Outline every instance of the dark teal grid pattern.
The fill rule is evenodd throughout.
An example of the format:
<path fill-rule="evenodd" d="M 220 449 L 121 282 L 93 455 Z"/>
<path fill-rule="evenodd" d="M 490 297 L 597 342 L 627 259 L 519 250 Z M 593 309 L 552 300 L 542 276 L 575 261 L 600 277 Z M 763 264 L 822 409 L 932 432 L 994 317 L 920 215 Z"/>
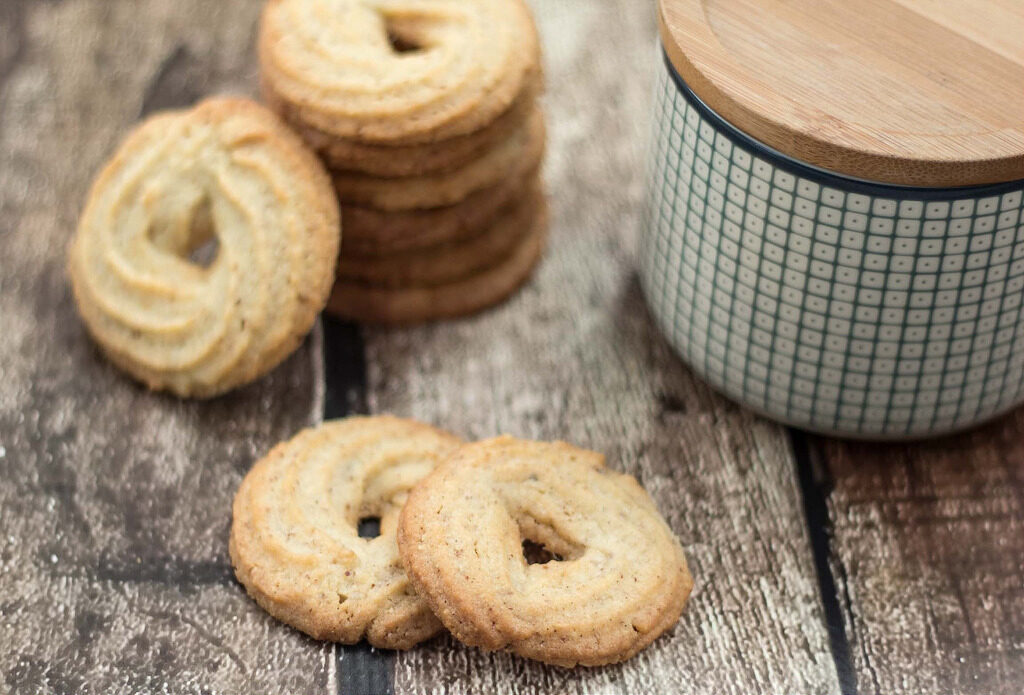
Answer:
<path fill-rule="evenodd" d="M 663 331 L 682 357 L 715 388 L 752 408 L 803 428 L 861 436 L 921 436 L 968 427 L 1024 401 L 1024 229 L 1021 190 L 954 200 L 891 199 L 841 190 L 801 177 L 744 149 L 714 127 L 679 91 L 665 67 L 660 69 L 655 101 L 648 203 L 641 246 L 641 277 L 648 300 Z"/>

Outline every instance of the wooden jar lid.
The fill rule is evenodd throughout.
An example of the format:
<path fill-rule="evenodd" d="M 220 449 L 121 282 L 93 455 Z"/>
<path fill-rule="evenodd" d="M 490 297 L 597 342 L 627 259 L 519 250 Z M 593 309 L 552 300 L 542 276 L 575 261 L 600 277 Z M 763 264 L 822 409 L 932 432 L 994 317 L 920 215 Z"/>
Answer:
<path fill-rule="evenodd" d="M 811 165 L 861 179 L 904 185 L 944 188 L 1024 180 L 1024 0 L 659 0 L 662 41 L 671 62 L 697 96 L 727 121 L 764 144 Z"/>

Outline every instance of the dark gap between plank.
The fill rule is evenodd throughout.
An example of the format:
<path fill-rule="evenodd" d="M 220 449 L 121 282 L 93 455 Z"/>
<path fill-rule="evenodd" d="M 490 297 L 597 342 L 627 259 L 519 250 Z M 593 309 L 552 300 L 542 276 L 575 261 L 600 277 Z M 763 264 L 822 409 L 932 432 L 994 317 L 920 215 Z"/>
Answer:
<path fill-rule="evenodd" d="M 367 413 L 367 371 L 363 341 L 357 325 L 337 320 L 324 315 L 323 320 L 325 375 L 326 388 L 324 414 L 325 419 L 330 419 Z"/>
<path fill-rule="evenodd" d="M 324 417 L 330 419 L 367 412 L 367 374 L 364 343 L 357 325 L 323 315 L 325 378 L 326 385 Z M 353 646 L 337 645 L 335 649 L 338 695 L 393 695 L 394 656 L 392 652 L 376 650 L 364 642 Z M 360 536 L 380 531 L 368 523 L 360 525 Z"/>
<path fill-rule="evenodd" d="M 853 667 L 850 644 L 844 624 L 840 594 L 832 570 L 834 565 L 841 574 L 843 570 L 841 563 L 833 555 L 831 544 L 832 524 L 828 514 L 827 499 L 831 491 L 832 484 L 818 452 L 812 446 L 809 435 L 794 429 L 788 429 L 789 436 L 796 464 L 813 557 L 832 655 L 836 666 L 841 692 L 845 695 L 857 695 L 856 673 Z"/>

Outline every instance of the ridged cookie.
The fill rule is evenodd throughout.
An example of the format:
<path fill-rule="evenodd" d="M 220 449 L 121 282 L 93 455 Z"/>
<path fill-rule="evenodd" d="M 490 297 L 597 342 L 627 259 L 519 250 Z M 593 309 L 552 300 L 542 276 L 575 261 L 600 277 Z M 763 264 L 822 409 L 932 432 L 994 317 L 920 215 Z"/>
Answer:
<path fill-rule="evenodd" d="M 604 467 L 604 456 L 562 443 L 540 443 L 501 437 L 464 446 L 417 485 L 402 511 L 398 531 L 399 555 L 417 591 L 454 636 L 465 643 L 493 650 L 507 648 L 518 655 L 562 666 L 597 665 L 622 661 L 636 653 L 677 622 L 693 585 L 680 544 L 636 479 Z M 524 556 L 523 540 L 541 544 L 557 558 L 543 564 L 529 564 Z"/>
<path fill-rule="evenodd" d="M 441 207 L 459 202 L 475 192 L 495 185 L 505 178 L 519 178 L 526 172 L 539 166 L 545 147 L 545 130 L 542 112 L 536 107 L 530 117 L 512 136 L 498 143 L 479 157 L 456 169 L 439 173 L 397 178 L 384 178 L 349 172 L 332 172 L 332 177 L 341 203 L 372 207 L 384 211 L 404 210 Z"/>
<path fill-rule="evenodd" d="M 487 228 L 464 240 L 387 256 L 359 256 L 342 254 L 339 258 L 337 277 L 380 287 L 395 288 L 439 285 L 475 274 L 507 257 L 531 230 L 538 215 L 546 214 L 540 209 L 547 203 L 536 184 L 524 196 L 501 215 Z"/>
<path fill-rule="evenodd" d="M 150 118 L 130 134 L 92 186 L 69 252 L 69 273 L 79 310 L 91 334 L 114 363 L 149 386 L 185 396 L 210 397 L 251 381 L 273 368 L 298 347 L 326 302 L 334 274 L 340 234 L 339 212 L 328 175 L 320 162 L 274 114 L 249 100 L 215 97 L 189 110 L 164 113 Z M 209 266 L 191 261 L 189 254 L 215 238 L 219 248 Z"/>
<path fill-rule="evenodd" d="M 262 14 L 258 42 L 262 86 L 270 102 L 281 105 L 286 120 L 300 127 L 309 126 L 331 136 L 376 143 L 405 144 L 433 142 L 471 133 L 488 125 L 509 108 L 539 65 L 539 43 L 532 17 L 521 0 L 269 0 Z"/>
<path fill-rule="evenodd" d="M 507 178 L 495 185 L 475 192 L 462 201 L 448 206 L 430 209 L 384 212 L 370 208 L 347 205 L 341 210 L 345 232 L 342 242 L 342 253 L 374 257 L 406 252 L 459 241 L 473 236 L 489 226 L 532 187 L 540 172 L 536 167 L 517 178 Z"/>
<path fill-rule="evenodd" d="M 528 279 L 543 251 L 547 229 L 547 210 L 542 208 L 528 232 L 508 255 L 493 265 L 474 274 L 444 284 L 426 287 L 384 288 L 338 278 L 327 305 L 327 311 L 340 317 L 366 323 L 405 324 L 459 317 L 475 313 L 493 305 L 506 298 Z"/>
<path fill-rule="evenodd" d="M 332 421 L 304 431 L 273 449 L 250 470 L 235 497 L 229 549 L 237 577 L 257 603 L 271 615 L 313 637 L 350 644 L 365 639 L 375 647 L 405 649 L 441 631 L 441 625 L 413 591 L 398 559 L 395 535 L 398 514 L 410 488 L 459 445 L 457 437 L 426 425 L 386 415 Z M 372 539 L 358 536 L 358 522 L 365 517 L 380 517 L 380 535 Z"/>
<path fill-rule="evenodd" d="M 292 124 L 307 143 L 319 153 L 330 169 L 357 172 L 383 177 L 395 177 L 414 176 L 454 169 L 465 165 L 517 131 L 535 109 L 536 99 L 543 87 L 540 75 L 530 78 L 523 90 L 508 109 L 486 127 L 468 134 L 436 142 L 408 145 L 385 145 L 365 143 L 353 138 L 341 138 L 330 135 L 312 127 Z M 285 110 L 284 104 L 272 102 L 274 96 L 269 92 L 267 100 L 274 109 Z"/>

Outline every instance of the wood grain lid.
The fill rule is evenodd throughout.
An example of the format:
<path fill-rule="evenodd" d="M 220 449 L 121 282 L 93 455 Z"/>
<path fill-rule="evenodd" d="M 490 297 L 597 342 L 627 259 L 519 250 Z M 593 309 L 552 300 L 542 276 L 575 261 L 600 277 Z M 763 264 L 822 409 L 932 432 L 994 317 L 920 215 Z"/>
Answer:
<path fill-rule="evenodd" d="M 1024 0 L 659 0 L 662 41 L 670 61 L 695 94 L 728 122 L 768 146 L 811 165 L 861 179 L 912 186 L 954 187 L 1024 180 Z"/>

